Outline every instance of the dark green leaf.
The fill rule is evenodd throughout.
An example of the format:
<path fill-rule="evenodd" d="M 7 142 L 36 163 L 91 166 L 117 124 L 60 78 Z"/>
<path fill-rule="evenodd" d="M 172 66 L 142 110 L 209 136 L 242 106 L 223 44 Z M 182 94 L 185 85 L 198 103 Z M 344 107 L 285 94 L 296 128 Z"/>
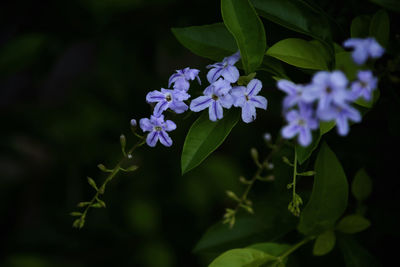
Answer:
<path fill-rule="evenodd" d="M 334 247 L 335 245 L 336 239 L 334 231 L 330 230 L 327 231 L 321 234 L 316 238 L 313 249 L 313 254 L 317 256 L 321 256 L 326 254 L 330 252 Z"/>
<path fill-rule="evenodd" d="M 372 2 L 376 4 L 386 8 L 391 11 L 399 12 L 400 14 L 400 2 L 397 0 L 369 0 Z"/>
<path fill-rule="evenodd" d="M 256 249 L 271 255 L 277 257 L 281 255 L 289 249 L 291 248 L 291 246 L 287 244 L 283 244 L 268 242 L 264 242 L 266 243 L 258 243 L 248 246 L 248 248 L 251 248 Z"/>
<path fill-rule="evenodd" d="M 208 112 L 204 112 L 192 125 L 186 137 L 182 152 L 181 163 L 182 175 L 200 164 L 211 153 L 220 146 L 237 122 L 239 117 L 237 110 L 229 110 L 224 114 L 224 118 L 216 122 L 210 121 L 209 118 Z"/>
<path fill-rule="evenodd" d="M 349 80 L 353 80 L 356 79 L 357 73 L 359 69 L 359 66 L 355 64 L 352 58 L 351 53 L 352 52 L 340 52 L 335 54 L 336 64 L 336 69 L 343 71 L 346 75 Z"/>
<path fill-rule="evenodd" d="M 351 30 L 351 37 L 354 38 L 365 38 L 369 36 L 369 30 L 371 18 L 367 15 L 361 15 L 356 17 L 352 20 L 351 27 L 350 32 Z"/>
<path fill-rule="evenodd" d="M 314 171 L 315 169 L 314 183 L 311 196 L 300 217 L 300 222 L 298 228 L 300 232 L 306 235 L 312 235 L 321 233 L 326 230 L 333 228 L 336 221 L 343 213 L 346 208 L 348 196 L 348 186 L 346 177 L 342 167 L 336 156 L 326 143 L 323 143 L 317 156 Z"/>
<path fill-rule="evenodd" d="M 196 55 L 208 58 L 213 60 L 220 61 L 224 57 L 228 56 L 234 53 L 238 50 L 235 40 L 232 35 L 228 31 L 223 23 L 218 23 L 214 24 L 201 26 L 196 26 L 181 28 L 173 28 L 171 29 L 173 33 L 180 43 L 187 48 Z"/>
<path fill-rule="evenodd" d="M 376 103 L 378 100 L 380 96 L 380 92 L 378 88 L 377 89 L 373 91 L 373 96 L 371 100 L 369 101 L 367 101 L 363 98 L 359 98 L 353 102 L 356 103 L 358 105 L 368 108 L 369 108 L 373 107 L 374 103 Z"/>
<path fill-rule="evenodd" d="M 351 187 L 352 194 L 353 194 L 355 198 L 359 201 L 363 201 L 367 198 L 368 198 L 372 191 L 372 181 L 371 179 L 364 169 L 360 169 L 356 174 L 352 182 Z"/>
<path fill-rule="evenodd" d="M 266 54 L 294 66 L 302 68 L 320 70 L 328 70 L 328 63 L 326 60 L 326 55 L 324 50 L 319 46 L 315 44 L 301 39 L 295 38 L 289 38 L 280 41 L 276 43 L 267 50 Z"/>
<path fill-rule="evenodd" d="M 208 267 L 257 267 L 261 266 L 266 263 L 276 261 L 276 257 L 270 255 L 258 250 L 249 248 L 244 248 L 240 249 L 233 249 L 225 252 L 216 258 Z"/>
<path fill-rule="evenodd" d="M 335 121 L 321 121 L 320 124 L 320 135 L 322 136 L 324 134 L 328 132 L 335 127 L 336 123 Z"/>
<path fill-rule="evenodd" d="M 355 214 L 351 215 L 349 215 L 341 219 L 338 224 L 336 228 L 339 231 L 345 233 L 351 234 L 355 233 L 360 232 L 366 229 L 370 226 L 370 221 L 363 217 L 359 215 Z"/>
<path fill-rule="evenodd" d="M 389 39 L 390 26 L 389 17 L 386 11 L 384 10 L 379 10 L 372 18 L 371 23 L 369 28 L 369 32 L 370 36 L 372 36 L 384 47 L 386 47 Z"/>
<path fill-rule="evenodd" d="M 364 248 L 356 241 L 350 236 L 338 235 L 337 237 L 337 241 L 344 258 L 347 267 L 377 267 L 381 266 L 373 256 Z"/>
<path fill-rule="evenodd" d="M 313 7 L 307 2 L 300 0 L 295 1 L 291 0 L 271 0 L 267 1 L 261 0 L 252 0 L 254 6 L 260 15 L 271 21 L 287 28 L 310 36 L 323 42 L 325 46 L 329 49 L 330 53 L 333 54 L 332 39 L 329 20 L 325 14 Z"/>
<path fill-rule="evenodd" d="M 261 63 L 266 49 L 266 39 L 264 27 L 254 8 L 249 2 L 249 0 L 221 0 L 221 10 L 224 23 L 229 31 L 231 32 L 235 39 L 240 51 L 243 67 L 247 75 L 254 72 Z"/>
<path fill-rule="evenodd" d="M 80 212 L 72 212 L 71 211 L 70 216 L 80 216 L 83 214 Z"/>
<path fill-rule="evenodd" d="M 317 148 L 320 141 L 321 137 L 318 131 L 313 131 L 312 134 L 312 143 L 309 145 L 305 147 L 301 146 L 300 144 L 296 144 L 296 148 L 297 160 L 300 165 L 304 163 L 311 155 L 313 151 Z"/>

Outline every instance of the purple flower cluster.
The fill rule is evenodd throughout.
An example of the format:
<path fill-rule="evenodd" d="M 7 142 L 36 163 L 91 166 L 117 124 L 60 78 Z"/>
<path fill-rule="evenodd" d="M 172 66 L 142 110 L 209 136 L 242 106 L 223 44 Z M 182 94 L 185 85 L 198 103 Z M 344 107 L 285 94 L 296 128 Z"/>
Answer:
<path fill-rule="evenodd" d="M 223 118 L 223 108 L 229 109 L 233 106 L 242 108 L 241 116 L 244 123 L 249 123 L 255 120 L 256 116 L 256 108 L 260 108 L 266 110 L 267 106 L 267 98 L 258 95 L 262 87 L 261 81 L 257 79 L 253 79 L 248 83 L 246 87 L 236 85 L 240 75 L 238 70 L 234 65 L 240 58 L 239 52 L 236 53 L 223 59 L 223 61 L 207 66 L 210 70 L 207 75 L 207 79 L 210 84 L 203 92 L 203 96 L 197 97 L 191 101 L 190 108 L 192 111 L 197 112 L 208 108 L 209 112 L 209 117 L 211 121 L 216 121 Z"/>
<path fill-rule="evenodd" d="M 320 71 L 314 74 L 311 83 L 304 85 L 299 85 L 287 80 L 281 80 L 277 82 L 277 87 L 287 94 L 283 101 L 283 108 L 288 125 L 284 126 L 281 132 L 283 137 L 289 139 L 298 136 L 298 142 L 303 146 L 308 146 L 312 140 L 311 130 L 316 130 L 319 126 L 319 121 L 335 121 L 338 133 L 343 136 L 348 134 L 349 130 L 349 121 L 356 122 L 361 122 L 361 116 L 358 110 L 351 105 L 354 101 L 361 98 L 371 102 L 373 90 L 377 88 L 377 79 L 370 70 L 359 70 L 356 80 L 350 83 L 343 72 L 336 70 L 331 72 L 325 71 Z M 354 45 L 353 58 L 357 64 L 363 64 L 368 57 L 377 58 L 382 55 L 383 49 L 371 38 L 365 39 L 350 39 L 344 43 L 348 46 Z"/>
<path fill-rule="evenodd" d="M 256 108 L 267 109 L 267 98 L 258 95 L 262 87 L 261 80 L 253 79 L 245 86 L 237 86 L 240 74 L 235 65 L 240 59 L 240 53 L 238 52 L 225 58 L 220 62 L 207 66 L 208 70 L 207 79 L 210 84 L 203 92 L 203 95 L 192 100 L 190 104 L 190 110 L 198 112 L 208 108 L 210 121 L 216 121 L 223 118 L 223 108 L 228 109 L 233 106 L 242 108 L 242 118 L 244 122 L 249 123 L 253 121 L 256 117 Z M 139 122 L 140 128 L 145 132 L 149 132 L 146 139 L 146 143 L 153 148 L 159 142 L 165 146 L 172 146 L 172 141 L 167 132 L 171 131 L 176 129 L 176 124 L 169 120 L 164 120 L 163 112 L 169 109 L 178 114 L 188 111 L 189 107 L 185 102 L 191 97 L 188 93 L 190 86 L 190 81 L 197 79 L 200 85 L 201 83 L 199 76 L 200 71 L 196 69 L 185 68 L 177 71 L 169 78 L 168 85 L 169 89 L 162 89 L 149 92 L 146 96 L 146 101 L 154 105 L 153 115 L 149 118 L 142 118 Z"/>

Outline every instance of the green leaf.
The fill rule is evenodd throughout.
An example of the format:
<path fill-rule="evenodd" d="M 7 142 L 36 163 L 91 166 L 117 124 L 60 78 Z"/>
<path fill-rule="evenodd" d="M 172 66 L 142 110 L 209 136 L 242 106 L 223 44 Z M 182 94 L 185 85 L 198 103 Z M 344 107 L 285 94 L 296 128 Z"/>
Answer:
<path fill-rule="evenodd" d="M 263 243 L 258 243 L 248 246 L 248 248 L 256 249 L 271 255 L 274 256 L 278 257 L 291 248 L 291 246 L 287 244 L 282 244 L 270 242 L 265 242 Z"/>
<path fill-rule="evenodd" d="M 238 121 L 239 115 L 236 110 L 229 110 L 224 114 L 224 118 L 216 122 L 210 121 L 209 118 L 208 112 L 204 112 L 193 124 L 189 130 L 184 143 L 181 159 L 181 164 L 182 174 L 183 174 L 196 167 L 216 149 L 220 146 L 235 125 Z"/>
<path fill-rule="evenodd" d="M 366 173 L 365 169 L 360 169 L 356 174 L 352 182 L 351 186 L 351 190 L 354 197 L 359 201 L 363 201 L 370 196 L 370 195 L 372 191 L 372 181 L 368 174 Z"/>
<path fill-rule="evenodd" d="M 187 48 L 196 55 L 214 60 L 219 61 L 224 57 L 228 56 L 234 53 L 238 50 L 235 40 L 223 23 L 217 23 L 209 25 L 196 26 L 181 28 L 173 28 L 171 29 L 173 33 L 180 43 Z"/>
<path fill-rule="evenodd" d="M 337 235 L 337 239 L 339 247 L 344 257 L 345 262 L 347 267 L 377 267 L 381 266 L 373 256 L 355 240 L 350 236 L 346 235 Z"/>
<path fill-rule="evenodd" d="M 267 50 L 266 54 L 294 66 L 302 68 L 320 70 L 328 70 L 328 62 L 326 62 L 326 55 L 324 51 L 318 46 L 310 42 L 301 39 L 295 38 L 289 38 L 280 41 L 276 43 Z"/>
<path fill-rule="evenodd" d="M 337 219 L 342 215 L 347 206 L 348 192 L 348 185 L 346 177 L 342 167 L 336 156 L 326 143 L 323 143 L 318 153 L 314 169 L 316 173 L 314 177 L 314 184 L 310 198 L 301 215 L 298 230 L 305 235 L 312 235 L 321 233 L 326 230 L 333 228 Z"/>
<path fill-rule="evenodd" d="M 323 42 L 325 46 L 329 49 L 330 53 L 333 54 L 332 40 L 330 23 L 326 15 L 322 13 L 322 12 L 305 1 L 299 0 L 295 1 L 291 0 L 271 0 L 267 1 L 263 0 L 252 0 L 254 6 L 260 15 L 261 16 L 271 21 L 294 31 L 302 33 L 310 36 Z"/>
<path fill-rule="evenodd" d="M 371 100 L 370 101 L 366 101 L 363 97 L 362 99 L 361 97 L 354 101 L 355 104 L 368 108 L 374 107 L 373 106 L 378 100 L 380 96 L 380 92 L 379 89 L 377 89 L 373 91 L 373 96 Z"/>
<path fill-rule="evenodd" d="M 276 257 L 270 255 L 258 250 L 249 248 L 243 248 L 239 249 L 235 249 L 229 250 L 225 252 L 216 258 L 208 267 L 257 267 L 261 266 L 266 263 L 276 261 Z"/>
<path fill-rule="evenodd" d="M 353 60 L 351 54 L 351 52 L 340 52 L 335 54 L 336 68 L 337 69 L 343 71 L 346 75 L 349 80 L 355 80 L 356 78 L 357 73 L 360 67 L 356 65 Z"/>
<path fill-rule="evenodd" d="M 0 48 L 0 74 L 1 76 L 16 72 L 28 66 L 34 62 L 38 57 L 41 51 L 44 46 L 46 40 L 45 36 L 37 34 L 26 34 L 28 35 L 23 35 L 6 43 L 5 45 Z"/>
<path fill-rule="evenodd" d="M 364 38 L 369 36 L 369 30 L 371 18 L 367 15 L 362 15 L 355 17 L 352 21 L 350 30 L 352 39 L 353 38 Z"/>
<path fill-rule="evenodd" d="M 326 254 L 330 252 L 334 247 L 335 245 L 336 239 L 334 231 L 330 230 L 327 231 L 321 234 L 316 238 L 313 249 L 313 254 L 317 256 L 321 256 Z"/>
<path fill-rule="evenodd" d="M 320 124 L 320 134 L 321 136 L 325 134 L 334 128 L 336 124 L 336 121 L 321 121 Z"/>
<path fill-rule="evenodd" d="M 249 2 L 249 0 L 221 0 L 221 10 L 224 23 L 229 31 L 231 32 L 235 39 L 240 51 L 243 68 L 247 74 L 254 72 L 258 66 L 262 63 L 264 54 L 266 49 L 266 39 L 264 27 L 253 6 Z"/>
<path fill-rule="evenodd" d="M 389 17 L 386 11 L 382 9 L 375 13 L 375 14 L 372 18 L 369 29 L 369 35 L 375 37 L 375 39 L 384 47 L 386 47 L 389 39 L 390 25 Z"/>
<path fill-rule="evenodd" d="M 376 4 L 386 8 L 391 11 L 394 11 L 400 13 L 400 2 L 397 0 L 369 0 L 372 2 Z"/>
<path fill-rule="evenodd" d="M 336 228 L 339 231 L 345 233 L 351 234 L 360 232 L 366 229 L 371 225 L 370 221 L 363 217 L 359 215 L 355 214 L 351 215 L 349 215 L 341 219 L 338 224 Z"/>

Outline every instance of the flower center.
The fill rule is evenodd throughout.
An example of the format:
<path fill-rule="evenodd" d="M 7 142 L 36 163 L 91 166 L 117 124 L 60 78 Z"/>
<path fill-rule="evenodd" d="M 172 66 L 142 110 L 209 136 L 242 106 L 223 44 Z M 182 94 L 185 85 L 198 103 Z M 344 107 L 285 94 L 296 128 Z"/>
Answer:
<path fill-rule="evenodd" d="M 328 86 L 329 87 L 326 87 L 325 91 L 327 91 L 325 92 L 329 94 L 333 91 L 332 88 Z"/>
<path fill-rule="evenodd" d="M 245 98 L 247 102 L 248 101 L 250 100 L 247 94 L 245 94 Z"/>
<path fill-rule="evenodd" d="M 219 99 L 217 95 L 213 94 L 212 95 L 212 99 L 216 101 L 217 100 Z"/>
<path fill-rule="evenodd" d="M 298 120 L 298 125 L 302 126 L 306 125 L 306 124 L 305 120 L 301 119 Z"/>
<path fill-rule="evenodd" d="M 166 97 L 165 97 L 168 102 L 172 101 L 172 96 L 169 94 L 167 94 Z"/>
<path fill-rule="evenodd" d="M 368 83 L 361 81 L 360 80 L 360 84 L 362 88 L 367 88 L 368 87 Z"/>
<path fill-rule="evenodd" d="M 160 126 L 156 126 L 153 128 L 157 131 L 162 131 L 162 127 Z"/>

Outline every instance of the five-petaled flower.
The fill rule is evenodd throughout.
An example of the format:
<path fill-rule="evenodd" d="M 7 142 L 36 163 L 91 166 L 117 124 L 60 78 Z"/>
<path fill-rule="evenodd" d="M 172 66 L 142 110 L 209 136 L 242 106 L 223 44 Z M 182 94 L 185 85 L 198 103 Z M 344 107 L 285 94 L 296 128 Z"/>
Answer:
<path fill-rule="evenodd" d="M 284 79 L 277 81 L 277 85 L 278 89 L 279 89 L 287 94 L 283 101 L 283 108 L 286 109 L 292 107 L 297 104 L 301 102 L 304 102 L 303 92 L 305 88 L 301 85 L 296 84 L 290 81 Z"/>
<path fill-rule="evenodd" d="M 282 136 L 285 138 L 290 139 L 297 135 L 298 135 L 298 142 L 303 146 L 307 146 L 312 142 L 312 137 L 311 130 L 318 128 L 318 120 L 315 118 L 313 109 L 310 105 L 303 103 L 299 103 L 299 110 L 291 110 L 286 113 L 285 117 L 289 124 L 282 128 Z"/>
<path fill-rule="evenodd" d="M 222 76 L 224 79 L 232 83 L 235 83 L 238 79 L 240 75 L 238 69 L 233 65 L 240 59 L 240 55 L 239 50 L 238 52 L 228 57 L 224 58 L 222 62 L 215 63 L 207 66 L 210 70 L 207 75 L 207 78 L 210 83 L 213 83 L 218 80 L 218 78 Z"/>
<path fill-rule="evenodd" d="M 198 112 L 207 108 L 209 108 L 209 117 L 211 121 L 215 121 L 223 118 L 223 108 L 230 108 L 233 103 L 233 98 L 229 93 L 232 87 L 230 83 L 221 78 L 206 88 L 203 93 L 204 95 L 192 100 L 190 105 L 190 109 L 195 112 Z"/>
<path fill-rule="evenodd" d="M 359 112 L 348 104 L 344 103 L 345 104 L 332 104 L 329 108 L 322 110 L 318 113 L 318 117 L 322 120 L 327 121 L 335 120 L 336 122 L 338 133 L 343 136 L 348 134 L 349 130 L 348 120 L 355 122 L 361 122 L 361 116 Z"/>
<path fill-rule="evenodd" d="M 189 99 L 190 95 L 184 91 L 176 89 L 174 90 L 166 89 L 162 88 L 161 91 L 157 91 L 157 90 L 149 92 L 146 96 L 147 102 L 157 103 L 154 108 L 154 115 L 157 116 L 161 115 L 163 111 L 167 110 L 169 108 L 175 112 L 179 114 L 185 112 L 189 107 L 182 101 Z"/>
<path fill-rule="evenodd" d="M 267 100 L 265 97 L 257 95 L 260 91 L 262 87 L 261 81 L 257 79 L 253 79 L 248 83 L 247 87 L 239 86 L 232 88 L 231 93 L 234 99 L 233 105 L 236 107 L 241 107 L 242 109 L 241 117 L 244 122 L 249 123 L 255 120 L 256 116 L 256 108 L 260 108 L 266 110 L 267 106 Z"/>
<path fill-rule="evenodd" d="M 151 115 L 150 119 L 146 118 L 142 118 L 139 123 L 141 128 L 144 132 L 149 132 L 146 139 L 146 143 L 151 147 L 154 147 L 157 143 L 158 139 L 164 146 L 170 147 L 173 143 L 167 132 L 172 131 L 176 129 L 176 125 L 173 121 L 169 120 L 164 121 L 164 115 L 157 116 Z"/>
<path fill-rule="evenodd" d="M 175 71 L 177 72 L 170 76 L 168 84 L 168 87 L 172 87 L 170 86 L 174 83 L 173 88 L 185 91 L 188 91 L 190 85 L 189 81 L 194 80 L 196 77 L 200 85 L 201 83 L 199 76 L 200 71 L 196 69 L 191 69 L 188 67 L 181 70 L 177 70 Z"/>
<path fill-rule="evenodd" d="M 357 75 L 358 79 L 351 84 L 351 91 L 353 99 L 358 99 L 359 97 L 363 97 L 366 101 L 370 101 L 372 97 L 372 91 L 376 89 L 378 80 L 377 79 L 370 70 L 363 70 L 359 71 Z"/>
<path fill-rule="evenodd" d="M 365 39 L 357 38 L 351 38 L 347 40 L 343 43 L 343 46 L 347 48 L 354 48 L 354 51 L 352 53 L 352 57 L 355 63 L 359 65 L 364 64 L 367 60 L 369 57 L 374 58 L 378 58 L 382 56 L 384 52 L 384 48 L 375 40 L 375 38 L 370 37 Z"/>

